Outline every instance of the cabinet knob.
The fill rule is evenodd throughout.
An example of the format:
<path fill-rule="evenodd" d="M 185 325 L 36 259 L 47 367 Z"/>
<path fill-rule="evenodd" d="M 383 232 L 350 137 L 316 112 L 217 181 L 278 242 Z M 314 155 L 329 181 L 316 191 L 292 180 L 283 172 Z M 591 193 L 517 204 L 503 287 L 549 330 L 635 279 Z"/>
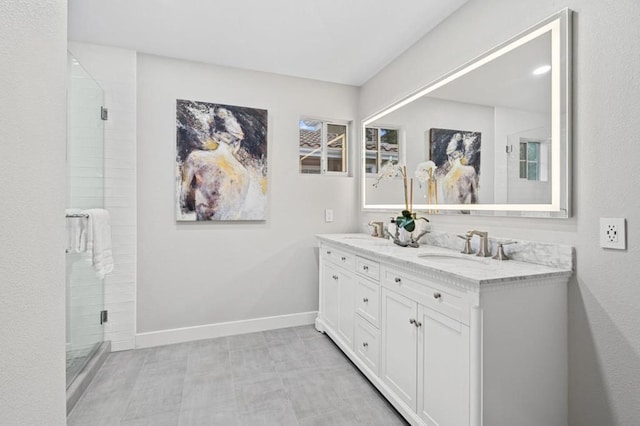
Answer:
<path fill-rule="evenodd" d="M 437 292 L 434 292 L 433 296 L 436 300 L 440 300 L 442 297 L 441 293 Z"/>
<path fill-rule="evenodd" d="M 368 342 L 363 342 L 362 345 L 363 347 L 367 348 L 368 346 Z"/>
<path fill-rule="evenodd" d="M 397 277 L 396 277 L 394 281 L 398 284 L 401 284 L 401 278 Z"/>
<path fill-rule="evenodd" d="M 369 269 L 367 265 L 364 265 L 363 268 L 364 271 L 368 271 L 368 269 Z"/>
<path fill-rule="evenodd" d="M 415 325 L 416 321 L 415 319 L 411 318 L 409 319 L 409 323 Z"/>
<path fill-rule="evenodd" d="M 336 279 L 337 281 L 338 277 L 337 275 L 333 275 L 332 277 L 335 281 Z"/>
<path fill-rule="evenodd" d="M 342 256 L 341 259 L 342 261 L 346 261 L 346 257 Z"/>
<path fill-rule="evenodd" d="M 423 324 L 419 321 L 416 321 L 415 323 L 416 327 L 421 327 L 422 325 Z"/>
<path fill-rule="evenodd" d="M 362 299 L 364 303 L 368 303 L 369 299 L 368 301 L 368 297 L 367 299 L 366 297 Z"/>
<path fill-rule="evenodd" d="M 329 255 L 331 254 L 331 251 L 326 251 L 326 254 Z"/>

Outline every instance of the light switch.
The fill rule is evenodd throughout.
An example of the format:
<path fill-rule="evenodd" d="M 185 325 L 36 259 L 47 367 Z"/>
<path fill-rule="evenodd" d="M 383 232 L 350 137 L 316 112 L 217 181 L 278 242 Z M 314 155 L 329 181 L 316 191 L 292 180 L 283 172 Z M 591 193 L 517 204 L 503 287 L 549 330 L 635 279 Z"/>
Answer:
<path fill-rule="evenodd" d="M 325 209 L 325 222 L 329 223 L 334 221 L 334 213 L 332 209 Z"/>

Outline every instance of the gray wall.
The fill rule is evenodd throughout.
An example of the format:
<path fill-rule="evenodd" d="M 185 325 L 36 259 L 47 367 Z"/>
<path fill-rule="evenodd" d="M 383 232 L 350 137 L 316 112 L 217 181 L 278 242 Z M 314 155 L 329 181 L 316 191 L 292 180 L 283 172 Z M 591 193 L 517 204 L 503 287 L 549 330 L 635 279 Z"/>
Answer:
<path fill-rule="evenodd" d="M 353 177 L 341 177 L 301 175 L 298 171 L 298 121 L 301 115 L 324 118 L 355 120 L 358 89 L 353 87 L 138 54 L 138 270 L 137 333 L 305 312 L 318 310 L 317 243 L 313 234 L 348 231 L 355 227 L 358 211 Z M 263 222 L 239 222 L 177 223 L 175 215 L 175 99 L 185 99 L 268 109 L 269 118 L 268 160 L 269 166 L 268 219 Z M 334 223 L 324 223 L 324 208 L 334 209 Z"/>
<path fill-rule="evenodd" d="M 574 217 L 566 220 L 432 216 L 433 229 L 459 232 L 475 228 L 484 229 L 497 236 L 573 244 L 577 254 L 577 271 L 569 285 L 569 316 L 570 424 L 575 426 L 640 425 L 640 348 L 638 264 L 640 246 L 637 242 L 640 219 L 640 169 L 638 165 L 640 146 L 636 141 L 640 131 L 640 79 L 637 74 L 640 67 L 640 27 L 637 22 L 640 15 L 640 3 L 635 0 L 604 2 L 597 0 L 558 1 L 554 0 L 472 0 L 363 86 L 361 91 L 360 110 L 362 118 L 368 115 L 565 7 L 575 10 L 574 26 Z M 628 249 L 624 251 L 610 251 L 599 248 L 599 217 L 627 217 Z M 376 215 L 364 214 L 361 218 L 361 225 Z"/>
<path fill-rule="evenodd" d="M 63 247 L 65 186 L 65 139 L 66 107 L 65 87 L 66 65 L 66 1 L 10 1 L 0 2 L 0 126 L 0 287 L 0 423 L 7 425 L 65 425 L 64 253 Z"/>

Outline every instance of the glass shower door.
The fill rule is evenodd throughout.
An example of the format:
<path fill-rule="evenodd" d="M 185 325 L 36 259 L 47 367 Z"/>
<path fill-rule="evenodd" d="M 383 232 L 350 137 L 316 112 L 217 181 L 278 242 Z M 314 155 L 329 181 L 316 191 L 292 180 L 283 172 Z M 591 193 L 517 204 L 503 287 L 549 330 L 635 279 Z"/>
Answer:
<path fill-rule="evenodd" d="M 540 127 L 515 133 L 508 135 L 507 170 L 506 182 L 507 186 L 506 191 L 507 196 L 506 203 L 515 204 L 551 204 L 551 178 L 550 174 L 551 142 L 548 128 Z"/>
<path fill-rule="evenodd" d="M 98 84 L 72 55 L 68 53 L 67 116 L 67 186 L 66 217 L 89 208 L 104 208 L 104 127 L 100 109 L 104 104 L 104 92 Z M 105 338 L 101 321 L 101 312 L 104 308 L 104 290 L 103 281 L 97 278 L 87 253 L 79 253 L 71 251 L 66 253 L 66 329 L 67 387 L 71 383 Z M 86 221 L 86 218 L 67 217 L 66 221 Z"/>

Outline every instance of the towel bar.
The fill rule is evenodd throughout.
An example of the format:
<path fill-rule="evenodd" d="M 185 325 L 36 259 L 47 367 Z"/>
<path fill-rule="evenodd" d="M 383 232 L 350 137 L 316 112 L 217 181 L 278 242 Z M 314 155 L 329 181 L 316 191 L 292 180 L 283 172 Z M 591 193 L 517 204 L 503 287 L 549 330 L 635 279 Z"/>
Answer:
<path fill-rule="evenodd" d="M 76 213 L 72 214 L 66 214 L 65 217 L 68 218 L 80 218 L 78 217 L 88 218 L 89 216 L 88 214 L 84 213 Z"/>

